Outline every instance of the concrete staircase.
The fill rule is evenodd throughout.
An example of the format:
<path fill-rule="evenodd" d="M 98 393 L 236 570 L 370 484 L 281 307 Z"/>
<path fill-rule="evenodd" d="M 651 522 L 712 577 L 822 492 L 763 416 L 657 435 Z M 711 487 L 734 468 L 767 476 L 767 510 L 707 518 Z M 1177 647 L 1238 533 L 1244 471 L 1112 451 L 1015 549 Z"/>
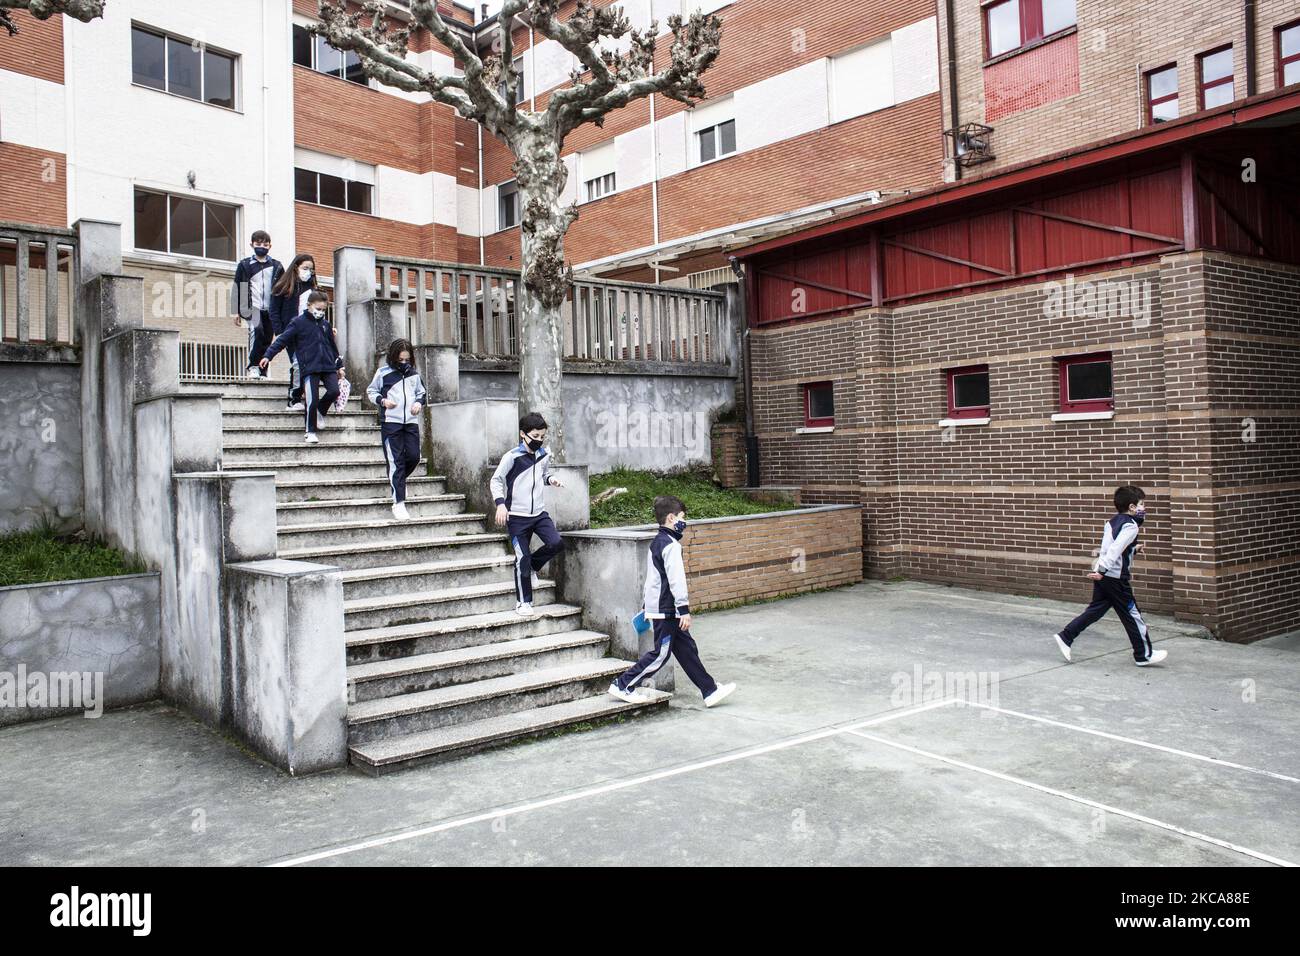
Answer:
<path fill-rule="evenodd" d="M 285 410 L 285 382 L 251 380 L 223 387 L 223 467 L 227 470 L 270 470 L 276 472 L 278 557 L 341 567 L 343 573 L 350 757 L 353 765 L 374 774 L 461 755 L 568 726 L 666 706 L 671 694 L 646 690 L 644 703 L 630 704 L 605 696 L 605 687 L 629 662 L 609 657 L 609 636 L 583 629 L 581 608 L 554 602 L 555 584 L 545 579 L 534 594 L 535 617 L 524 618 L 514 613 L 513 560 L 504 534 L 488 527 L 488 515 L 466 513 L 464 495 L 448 493 L 444 477 L 426 476 L 427 462 L 408 482 L 408 522 L 393 520 L 376 412 L 356 393 L 343 414 L 331 414 L 316 446 L 303 443 L 303 413 Z"/>

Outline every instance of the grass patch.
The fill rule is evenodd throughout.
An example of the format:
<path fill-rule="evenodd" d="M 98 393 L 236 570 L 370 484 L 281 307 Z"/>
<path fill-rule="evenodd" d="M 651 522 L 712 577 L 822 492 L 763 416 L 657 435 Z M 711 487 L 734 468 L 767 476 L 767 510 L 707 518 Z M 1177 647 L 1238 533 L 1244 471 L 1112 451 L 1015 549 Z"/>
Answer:
<path fill-rule="evenodd" d="M 46 520 L 35 528 L 0 536 L 0 587 L 116 576 L 143 572 L 149 570 L 140 559 L 122 553 L 83 533 L 61 534 Z"/>
<path fill-rule="evenodd" d="M 626 487 L 628 492 L 591 506 L 591 528 L 606 528 L 642 524 L 656 524 L 652 503 L 658 495 L 676 495 L 686 504 L 688 520 L 755 514 L 794 509 L 800 506 L 786 502 L 756 502 L 737 491 L 719 487 L 706 474 L 690 471 L 666 474 L 626 469 L 620 469 L 590 477 L 590 493 L 593 499 L 601 492 L 611 487 Z"/>

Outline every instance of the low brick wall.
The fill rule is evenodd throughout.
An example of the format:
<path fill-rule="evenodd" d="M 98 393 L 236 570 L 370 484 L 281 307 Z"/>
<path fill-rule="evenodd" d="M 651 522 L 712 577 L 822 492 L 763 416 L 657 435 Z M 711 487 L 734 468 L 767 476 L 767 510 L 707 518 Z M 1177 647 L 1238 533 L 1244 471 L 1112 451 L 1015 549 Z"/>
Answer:
<path fill-rule="evenodd" d="M 847 584 L 862 580 L 862 535 L 860 506 L 827 506 L 818 508 L 690 522 L 683 539 L 692 608 L 702 609 L 732 602 Z"/>
<path fill-rule="evenodd" d="M 746 486 L 748 480 L 744 425 L 735 423 L 721 423 L 712 425 L 711 440 L 714 469 L 717 479 L 723 487 L 734 488 Z"/>

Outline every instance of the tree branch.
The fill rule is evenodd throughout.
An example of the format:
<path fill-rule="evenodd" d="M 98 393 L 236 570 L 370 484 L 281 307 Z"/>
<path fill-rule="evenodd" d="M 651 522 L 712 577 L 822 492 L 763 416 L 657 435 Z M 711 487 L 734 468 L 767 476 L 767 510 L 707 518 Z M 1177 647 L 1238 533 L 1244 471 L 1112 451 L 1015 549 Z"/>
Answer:
<path fill-rule="evenodd" d="M 88 22 L 102 17 L 105 0 L 0 0 L 0 27 L 12 36 L 19 32 L 17 26 L 10 17 L 10 10 L 22 10 L 39 20 L 46 20 L 55 15 L 66 15 L 82 22 Z"/>

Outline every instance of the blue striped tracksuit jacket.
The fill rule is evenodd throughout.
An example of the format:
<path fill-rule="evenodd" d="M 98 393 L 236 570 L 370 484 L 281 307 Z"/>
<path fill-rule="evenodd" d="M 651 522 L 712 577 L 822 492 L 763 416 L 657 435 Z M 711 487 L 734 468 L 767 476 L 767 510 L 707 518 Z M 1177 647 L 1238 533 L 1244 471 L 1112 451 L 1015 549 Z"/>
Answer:
<path fill-rule="evenodd" d="M 409 364 L 395 369 L 386 364 L 378 369 L 367 389 L 367 399 L 380 408 L 381 440 L 385 455 L 391 492 L 395 503 L 403 503 L 406 498 L 406 481 L 419 465 L 421 454 L 418 411 L 412 412 L 412 406 L 422 406 L 427 395 L 418 372 Z M 396 402 L 394 408 L 387 408 L 382 404 L 385 398 Z"/>
<path fill-rule="evenodd" d="M 678 618 L 690 614 L 680 531 L 661 525 L 648 553 L 646 577 L 643 592 L 645 617 L 654 623 L 653 645 L 636 663 L 617 678 L 614 684 L 628 692 L 663 668 L 670 654 L 676 658 L 689 678 L 707 699 L 718 687 L 702 664 L 696 643 L 688 631 L 679 627 Z"/>
<path fill-rule="evenodd" d="M 274 335 L 281 331 L 273 328 L 271 313 L 272 295 L 271 289 L 283 273 L 283 266 L 279 261 L 269 256 L 263 262 L 252 255 L 238 262 L 231 292 L 231 311 L 245 320 L 248 331 L 248 369 L 257 368 Z"/>
<path fill-rule="evenodd" d="M 534 453 L 522 442 L 503 456 L 490 481 L 490 487 L 495 504 L 507 507 L 507 530 L 515 558 L 514 570 L 517 598 L 520 603 L 532 603 L 531 577 L 564 548 L 563 541 L 545 509 L 545 489 L 552 481 L 549 471 L 551 455 L 544 446 Z M 535 551 L 530 548 L 533 534 L 542 539 L 543 546 Z"/>
<path fill-rule="evenodd" d="M 1148 628 L 1135 601 L 1130 582 L 1132 565 L 1142 520 L 1121 512 L 1105 523 L 1099 557 L 1093 565 L 1093 570 L 1102 574 L 1101 580 L 1093 582 L 1092 600 L 1086 609 L 1059 632 L 1060 638 L 1070 646 L 1082 631 L 1105 615 L 1108 610 L 1114 609 L 1125 629 L 1131 643 L 1135 660 L 1144 661 L 1151 657 L 1152 647 Z"/>

